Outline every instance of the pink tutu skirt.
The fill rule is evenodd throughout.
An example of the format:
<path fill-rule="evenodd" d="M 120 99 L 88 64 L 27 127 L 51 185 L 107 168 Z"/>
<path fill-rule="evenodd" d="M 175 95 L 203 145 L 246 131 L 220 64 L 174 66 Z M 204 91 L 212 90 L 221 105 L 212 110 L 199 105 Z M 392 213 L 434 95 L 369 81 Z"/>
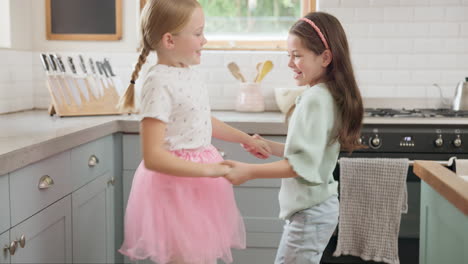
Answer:
<path fill-rule="evenodd" d="M 195 264 L 204 263 L 215 263 L 216 259 L 221 259 L 226 263 L 232 263 L 231 248 L 245 248 L 245 228 L 234 198 L 232 185 L 223 177 L 215 178 L 197 178 L 173 176 L 152 171 L 145 168 L 143 161 L 135 173 L 125 215 L 124 242 L 119 252 L 127 256 L 132 260 L 150 259 L 159 264 L 174 262 L 191 263 Z M 224 160 L 212 145 L 195 150 L 181 150 L 171 151 L 171 153 L 183 159 L 199 163 L 215 163 Z"/>

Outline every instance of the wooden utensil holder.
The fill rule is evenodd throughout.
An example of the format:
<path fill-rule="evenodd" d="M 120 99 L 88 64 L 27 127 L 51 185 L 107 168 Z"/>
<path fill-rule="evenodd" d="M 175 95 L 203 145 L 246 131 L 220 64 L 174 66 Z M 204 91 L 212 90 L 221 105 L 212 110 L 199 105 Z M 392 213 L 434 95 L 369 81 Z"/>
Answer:
<path fill-rule="evenodd" d="M 109 87 L 103 87 L 104 94 L 97 98 L 91 91 L 89 83 L 85 82 L 89 98 L 89 100 L 85 97 L 80 89 L 76 89 L 78 92 L 81 100 L 81 104 L 78 104 L 74 99 L 70 88 L 65 81 L 61 82 L 61 83 L 66 85 L 61 85 L 61 91 L 68 93 L 67 96 L 71 99 L 69 104 L 62 98 L 57 98 L 53 91 L 49 80 L 47 80 L 46 85 L 51 96 L 51 104 L 48 110 L 50 115 L 65 116 L 82 116 L 105 115 L 125 114 L 125 112 L 120 111 L 117 107 L 119 96 L 114 85 L 109 85 Z M 78 87 L 76 80 L 74 80 L 76 87 Z M 61 78 L 59 75 L 59 77 L 55 76 L 55 78 Z"/>

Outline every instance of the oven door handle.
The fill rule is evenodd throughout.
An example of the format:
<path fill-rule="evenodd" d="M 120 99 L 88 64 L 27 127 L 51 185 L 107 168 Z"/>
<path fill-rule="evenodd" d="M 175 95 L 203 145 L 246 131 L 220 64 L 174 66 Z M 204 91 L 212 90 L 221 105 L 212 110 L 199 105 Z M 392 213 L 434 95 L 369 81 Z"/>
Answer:
<path fill-rule="evenodd" d="M 446 166 L 448 167 L 453 165 L 453 164 L 456 159 L 456 157 L 450 157 L 448 161 L 432 160 L 431 161 L 438 163 L 441 165 Z M 408 162 L 409 166 L 413 166 L 415 161 L 413 160 L 409 160 Z M 339 165 L 340 161 L 338 158 L 338 163 Z"/>

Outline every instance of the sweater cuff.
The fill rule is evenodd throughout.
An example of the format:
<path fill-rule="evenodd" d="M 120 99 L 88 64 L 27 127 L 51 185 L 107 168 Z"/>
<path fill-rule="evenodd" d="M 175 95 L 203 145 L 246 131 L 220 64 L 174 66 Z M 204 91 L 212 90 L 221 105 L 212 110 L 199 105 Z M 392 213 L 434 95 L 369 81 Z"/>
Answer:
<path fill-rule="evenodd" d="M 323 182 L 320 176 L 317 171 L 313 170 L 301 157 L 302 155 L 299 153 L 295 154 L 291 154 L 287 155 L 284 157 L 288 162 L 293 170 L 298 176 L 298 180 L 305 184 L 309 186 L 315 186 L 323 184 Z"/>

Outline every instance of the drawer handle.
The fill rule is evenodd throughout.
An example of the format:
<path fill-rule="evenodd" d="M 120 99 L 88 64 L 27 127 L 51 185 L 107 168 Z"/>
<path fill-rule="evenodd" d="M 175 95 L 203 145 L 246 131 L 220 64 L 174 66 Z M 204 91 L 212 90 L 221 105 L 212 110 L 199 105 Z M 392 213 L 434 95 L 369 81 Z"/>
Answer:
<path fill-rule="evenodd" d="M 225 152 L 217 148 L 216 148 L 220 155 L 224 158 L 226 156 Z"/>
<path fill-rule="evenodd" d="M 47 189 L 51 186 L 54 185 L 54 182 L 52 178 L 48 175 L 45 175 L 40 178 L 38 187 L 41 191 L 43 189 Z"/>
<path fill-rule="evenodd" d="M 16 251 L 17 245 L 16 246 L 16 241 L 12 241 L 10 245 L 5 245 L 4 248 L 4 253 L 6 254 L 8 252 L 11 254 L 9 255 L 14 255 Z"/>
<path fill-rule="evenodd" d="M 15 240 L 15 242 L 19 243 L 20 247 L 23 248 L 25 247 L 26 241 L 25 235 L 21 235 L 20 239 Z"/>
<path fill-rule="evenodd" d="M 94 154 L 92 155 L 91 155 L 88 161 L 88 165 L 89 167 L 93 167 L 97 165 L 99 163 L 99 159 Z"/>
<path fill-rule="evenodd" d="M 113 177 L 109 180 L 108 180 L 107 184 L 110 185 L 115 185 L 115 178 Z"/>

